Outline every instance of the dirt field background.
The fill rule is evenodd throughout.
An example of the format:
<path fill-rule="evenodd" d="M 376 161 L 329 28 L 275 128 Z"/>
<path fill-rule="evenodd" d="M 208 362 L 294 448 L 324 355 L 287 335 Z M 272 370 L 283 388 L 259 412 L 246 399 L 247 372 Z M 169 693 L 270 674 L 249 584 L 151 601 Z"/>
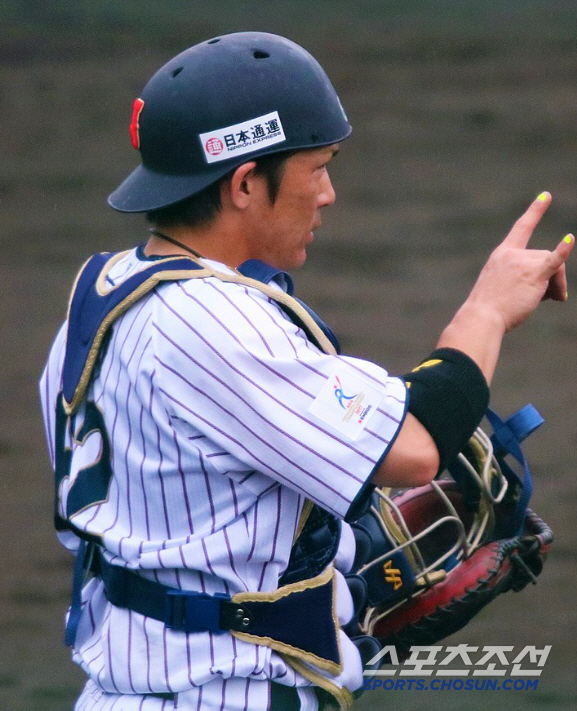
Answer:
<path fill-rule="evenodd" d="M 106 196 L 137 163 L 127 133 L 132 101 L 153 71 L 177 52 L 199 40 L 230 31 L 253 29 L 282 33 L 307 47 L 323 64 L 339 90 L 355 131 L 331 170 L 339 199 L 327 213 L 305 268 L 295 276 L 300 296 L 318 310 L 341 336 L 345 351 L 381 362 L 392 372 L 402 372 L 431 350 L 441 329 L 465 296 L 486 256 L 527 204 L 540 190 L 551 190 L 555 200 L 535 237 L 535 244 L 548 247 L 577 226 L 577 6 L 573 0 L 475 2 L 332 0 L 246 2 L 63 0 L 4 0 L 0 12 L 0 269 L 2 334 L 0 380 L 0 548 L 0 708 L 10 711 L 60 711 L 71 708 L 83 680 L 63 644 L 63 617 L 69 598 L 71 558 L 57 546 L 51 523 L 52 486 L 41 425 L 36 385 L 50 341 L 64 316 L 70 281 L 85 257 L 95 251 L 125 248 L 146 238 L 142 219 L 117 215 L 105 205 Z M 557 533 L 552 555 L 536 587 L 500 598 L 451 641 L 475 645 L 554 646 L 535 692 L 369 692 L 358 702 L 358 709 L 482 709 L 576 709 L 577 677 L 575 467 L 577 380 L 577 262 L 569 267 L 569 303 L 544 304 L 532 320 L 508 338 L 493 389 L 492 406 L 505 415 L 532 400 L 548 421 L 526 446 L 536 482 L 533 506 Z"/>

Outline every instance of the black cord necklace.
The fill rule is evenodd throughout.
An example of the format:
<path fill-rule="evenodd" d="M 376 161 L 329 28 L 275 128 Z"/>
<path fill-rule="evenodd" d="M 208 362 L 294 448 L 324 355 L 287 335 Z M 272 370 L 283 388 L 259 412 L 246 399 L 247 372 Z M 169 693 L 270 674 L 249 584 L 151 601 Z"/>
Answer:
<path fill-rule="evenodd" d="M 157 237 L 169 242 L 192 254 L 193 255 L 198 258 L 203 258 L 203 256 L 192 248 L 181 242 L 159 231 L 155 228 L 149 228 L 149 232 Z"/>

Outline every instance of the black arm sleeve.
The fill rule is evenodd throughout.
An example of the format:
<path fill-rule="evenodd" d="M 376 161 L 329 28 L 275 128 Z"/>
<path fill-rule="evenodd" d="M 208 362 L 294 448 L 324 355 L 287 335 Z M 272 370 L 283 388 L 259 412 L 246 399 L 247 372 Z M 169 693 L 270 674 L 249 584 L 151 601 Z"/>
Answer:
<path fill-rule="evenodd" d="M 440 466 L 439 473 L 445 469 L 462 450 L 480 423 L 489 403 L 489 388 L 483 373 L 475 362 L 468 356 L 460 351 L 449 348 L 441 348 L 436 350 L 413 371 L 403 376 L 409 392 L 408 411 L 412 413 L 428 431 L 436 444 L 440 458 Z"/>

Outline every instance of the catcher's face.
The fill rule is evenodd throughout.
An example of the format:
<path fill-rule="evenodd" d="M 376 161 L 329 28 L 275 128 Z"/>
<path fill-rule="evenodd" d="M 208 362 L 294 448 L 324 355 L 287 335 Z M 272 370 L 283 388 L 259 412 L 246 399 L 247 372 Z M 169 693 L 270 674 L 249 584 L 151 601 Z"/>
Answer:
<path fill-rule="evenodd" d="M 339 150 L 336 144 L 331 146 L 299 152 L 287 159 L 279 190 L 275 202 L 271 204 L 264 177 L 254 213 L 250 241 L 250 250 L 252 258 L 259 259 L 279 269 L 290 270 L 301 266 L 306 260 L 306 249 L 314 238 L 313 232 L 321 225 L 320 209 L 335 202 L 335 193 L 330 180 L 327 168 L 329 162 Z"/>

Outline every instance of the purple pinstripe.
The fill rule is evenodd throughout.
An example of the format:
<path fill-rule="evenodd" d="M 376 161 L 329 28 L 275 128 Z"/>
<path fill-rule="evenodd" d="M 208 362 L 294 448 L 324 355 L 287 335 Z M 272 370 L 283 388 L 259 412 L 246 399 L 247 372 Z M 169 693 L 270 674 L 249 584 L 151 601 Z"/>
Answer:
<path fill-rule="evenodd" d="M 269 561 L 265 562 L 262 568 L 261 575 L 258 586 L 258 590 L 259 592 L 262 588 L 264 580 L 265 572 L 269 564 L 273 561 L 275 556 L 280 523 L 281 519 L 282 504 L 281 491 L 279 487 L 277 490 L 277 520 L 275 526 L 273 538 L 273 544 Z"/>
<path fill-rule="evenodd" d="M 214 534 L 216 527 L 216 517 L 214 503 L 208 473 L 205 466 L 204 461 L 204 457 L 200 454 L 199 460 L 200 464 L 203 474 L 206 487 L 209 504 L 211 515 L 212 522 L 211 527 L 211 534 Z"/>
<path fill-rule="evenodd" d="M 220 711 L 224 711 L 225 707 L 226 688 L 227 680 L 228 679 L 223 679 L 222 686 L 222 699 L 221 704 Z"/>
<path fill-rule="evenodd" d="M 144 436 L 143 427 L 144 407 L 141 405 L 139 418 L 140 426 L 140 430 L 142 438 L 142 452 L 143 452 L 139 469 L 141 486 L 143 494 L 144 513 L 147 537 L 150 540 L 150 524 L 148 500 L 146 496 L 146 492 L 144 482 L 144 465 L 146 461 L 146 456 L 147 452 L 146 445 L 146 440 Z M 142 552 L 142 548 L 144 541 L 141 541 L 140 546 L 140 555 Z"/>
<path fill-rule="evenodd" d="M 106 648 L 108 656 L 108 667 L 110 671 L 110 680 L 113 687 L 118 693 L 119 689 L 116 683 L 113 669 L 113 665 L 111 664 L 112 656 L 112 652 L 111 639 L 109 635 L 106 641 Z M 111 611 L 109 611 L 108 617 L 110 617 Z"/>
<path fill-rule="evenodd" d="M 200 420 L 205 424 L 225 436 L 232 442 L 238 446 L 262 466 L 264 471 L 270 471 L 274 473 L 275 477 L 284 480 L 287 484 L 291 484 L 291 488 L 298 488 L 302 494 L 307 495 L 307 491 L 302 487 L 298 487 L 290 479 L 281 472 L 275 470 L 255 455 L 237 439 L 230 436 L 230 434 L 217 427 L 206 418 L 204 418 L 186 406 L 181 402 L 172 397 L 169 393 L 162 391 L 165 396 L 181 407 L 189 412 Z M 343 494 L 317 476 L 306 471 L 273 447 L 262 438 L 255 433 L 249 430 L 254 437 L 270 448 L 270 449 L 307 475 L 315 480 L 341 499 L 344 499 Z M 360 481 L 356 476 L 346 472 L 352 478 Z M 241 421 L 231 415 L 240 424 L 244 426 L 248 429 Z M 230 413 L 224 408 L 220 408 L 225 412 Z"/>
<path fill-rule="evenodd" d="M 147 629 L 148 618 L 144 617 L 143 620 L 143 631 L 145 640 L 146 648 L 146 658 L 147 670 L 146 675 L 147 685 L 148 691 L 152 691 L 151 678 L 150 680 L 151 669 L 150 660 L 151 662 L 150 647 L 150 642 L 149 635 Z"/>
<path fill-rule="evenodd" d="M 182 455 L 177 436 L 175 431 L 173 431 L 173 439 L 175 450 L 177 453 L 178 469 L 181 479 L 188 524 L 191 534 L 194 534 L 194 526 L 192 520 L 190 503 L 186 483 L 186 477 L 182 465 Z"/>
<path fill-rule="evenodd" d="M 223 357 L 221 353 L 215 350 L 210 343 L 199 334 L 191 328 L 200 338 L 228 368 L 251 385 L 254 388 L 273 401 L 277 405 L 304 422 L 307 426 L 316 429 L 323 435 L 331 438 L 340 443 L 342 439 L 325 428 L 296 412 L 287 406 L 284 402 L 277 398 L 268 390 L 264 388 L 247 376 Z M 203 370 L 224 387 L 230 390 L 233 395 L 240 396 L 228 386 L 226 382 L 217 377 L 200 363 L 193 358 L 191 354 L 186 352 L 164 332 L 157 326 L 155 326 L 157 331 L 170 343 L 186 357 L 196 366 Z M 370 459 L 365 453 L 351 446 L 352 451 L 356 454 L 367 459 Z M 178 377 L 180 377 L 187 382 L 181 375 L 162 362 L 162 364 L 169 370 Z M 311 401 L 315 398 L 312 395 L 298 388 L 301 392 L 310 397 Z M 251 408 L 256 416 L 261 415 L 253 408 Z M 242 402 L 249 407 L 251 405 L 241 398 Z M 390 419 L 398 424 L 398 420 L 392 417 Z M 283 380 L 290 382 L 285 378 L 283 376 Z"/>
<path fill-rule="evenodd" d="M 128 662 L 127 666 L 128 670 L 128 678 L 130 687 L 133 693 L 137 693 L 133 683 L 132 674 L 132 666 L 130 663 L 131 658 L 132 640 L 132 634 L 133 614 L 130 609 L 128 612 L 128 643 L 127 647 L 128 657 Z"/>
<path fill-rule="evenodd" d="M 163 456 L 160 437 L 160 428 L 155 424 L 157 436 L 157 450 L 159 453 L 159 460 L 158 475 L 161 487 L 163 507 L 165 521 L 167 533 L 167 537 L 170 538 L 170 524 L 168 516 L 168 512 L 166 502 L 166 494 L 162 472 Z M 154 384 L 155 374 L 155 370 L 151 376 L 151 402 L 153 399 L 155 388 Z"/>

